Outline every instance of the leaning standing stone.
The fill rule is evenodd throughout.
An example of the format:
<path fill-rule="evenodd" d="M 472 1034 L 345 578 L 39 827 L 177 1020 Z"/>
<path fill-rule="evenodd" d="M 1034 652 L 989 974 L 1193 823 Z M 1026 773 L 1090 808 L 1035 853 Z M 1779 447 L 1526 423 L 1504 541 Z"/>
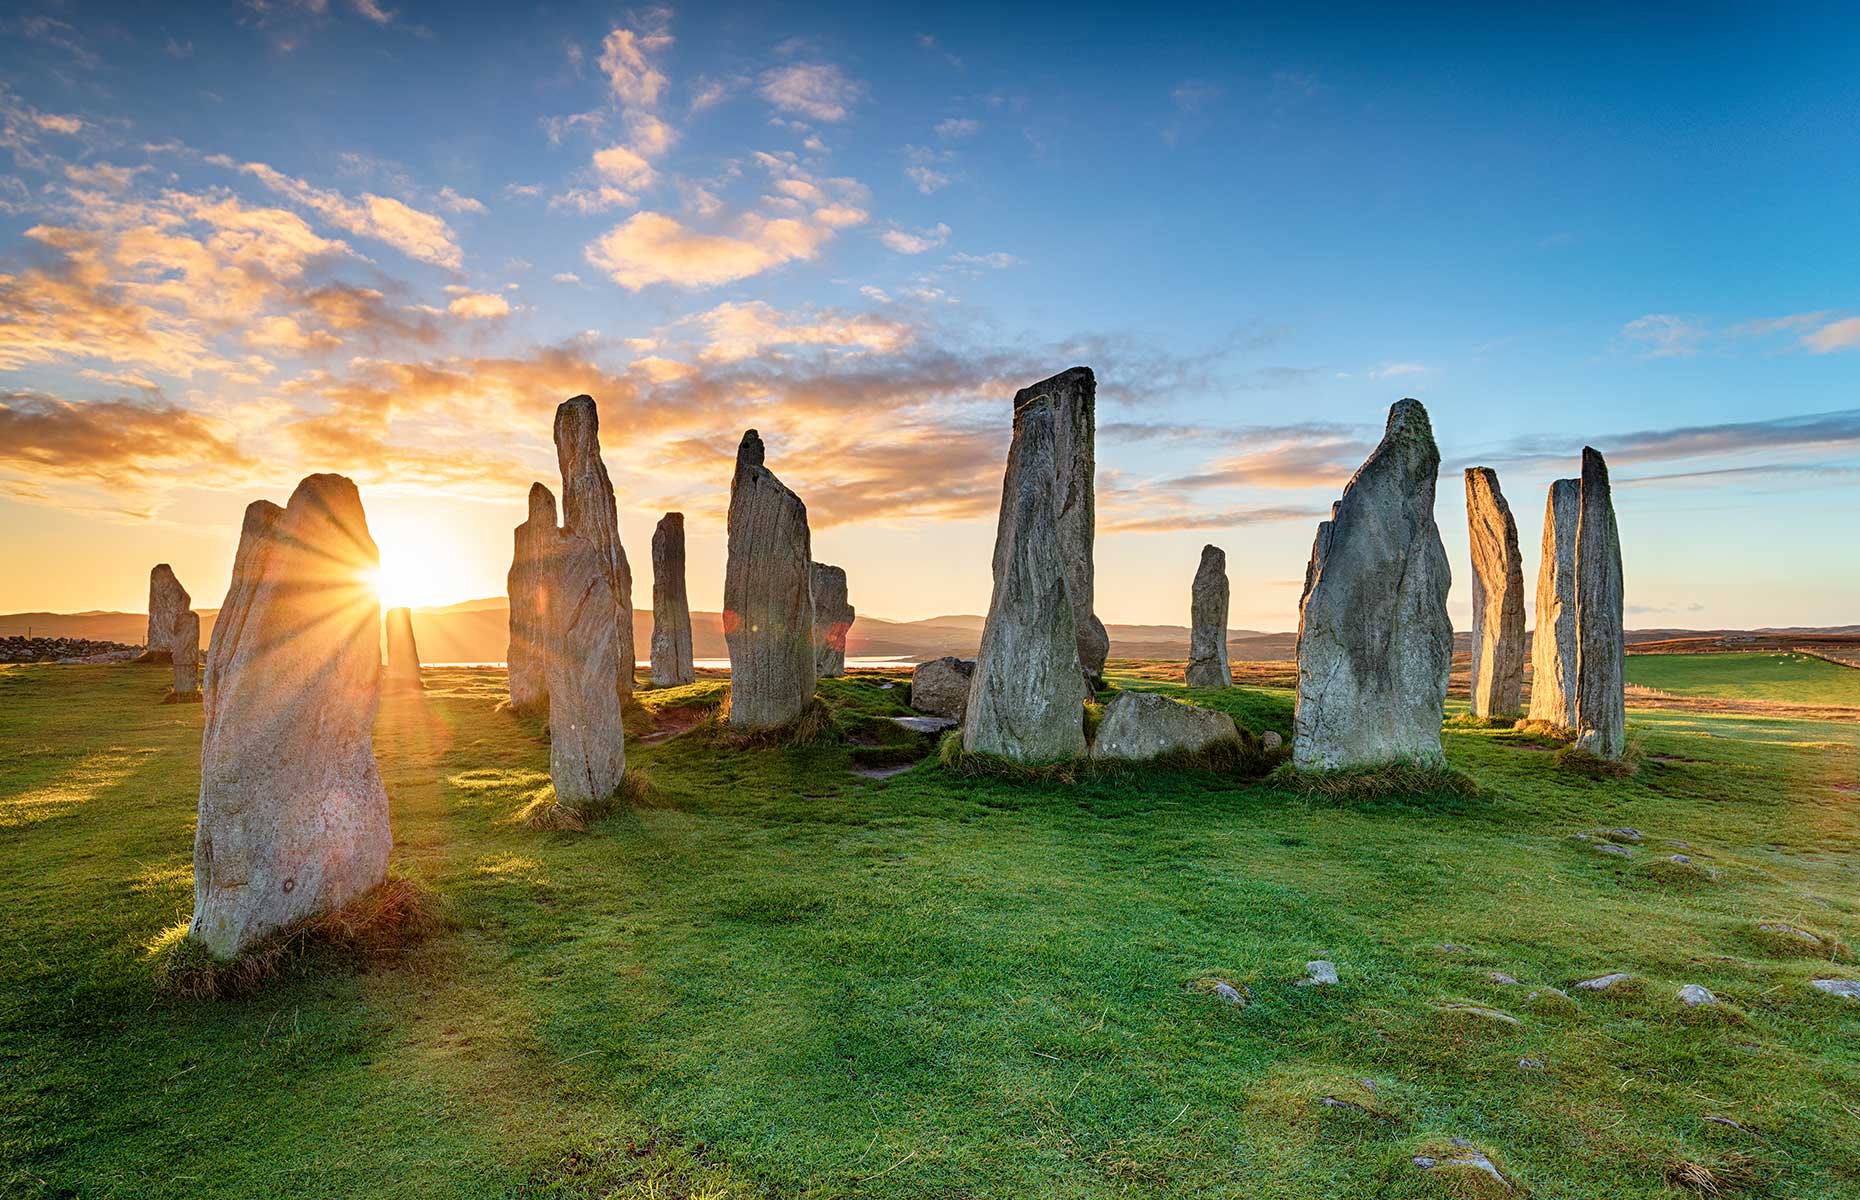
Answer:
<path fill-rule="evenodd" d="M 1492 468 L 1474 467 L 1465 470 L 1466 500 L 1473 570 L 1472 601 L 1471 712 L 1475 718 L 1520 716 L 1525 642 L 1522 566 L 1516 523 Z"/>
<path fill-rule="evenodd" d="M 231 582 L 211 640 L 194 867 L 195 905 L 189 933 L 217 958 L 229 959 L 263 937 L 309 917 L 340 907 L 384 881 L 391 844 L 388 804 L 371 743 L 380 680 L 379 607 L 364 579 L 380 562 L 354 483 L 338 475 L 312 475 L 301 482 L 284 509 L 263 501 L 248 506 Z"/>
<path fill-rule="evenodd" d="M 1586 446 L 1583 451 L 1576 547 L 1577 635 L 1577 746 L 1605 759 L 1620 759 L 1626 750 L 1624 691 L 1624 591 L 1621 553 L 1607 468 L 1602 454 Z"/>
<path fill-rule="evenodd" d="M 692 629 L 687 597 L 684 519 L 682 512 L 667 512 L 659 521 L 651 542 L 653 574 L 654 621 L 650 645 L 651 682 L 660 687 L 684 686 L 695 681 Z"/>
<path fill-rule="evenodd" d="M 842 568 L 823 563 L 811 563 L 815 618 L 816 674 L 823 679 L 845 675 L 845 652 L 847 636 L 856 614 L 849 602 L 846 571 Z"/>
<path fill-rule="evenodd" d="M 423 685 L 420 674 L 420 662 L 412 625 L 410 608 L 398 607 L 388 611 L 385 618 L 385 633 L 387 660 L 383 685 L 389 690 L 423 690 Z"/>
<path fill-rule="evenodd" d="M 1301 611 L 1293 761 L 1301 769 L 1330 769 L 1399 761 L 1430 765 L 1441 763 L 1440 733 L 1454 638 L 1446 607 L 1451 574 L 1433 514 L 1439 454 L 1422 404 L 1405 398 L 1391 408 L 1385 437 L 1344 490 L 1315 542 Z"/>
<path fill-rule="evenodd" d="M 150 575 L 147 628 L 144 652 L 135 660 L 139 662 L 164 663 L 171 660 L 173 639 L 183 615 L 190 610 L 192 600 L 167 563 L 161 563 L 152 568 Z"/>
<path fill-rule="evenodd" d="M 1202 551 L 1200 563 L 1191 591 L 1191 625 L 1190 654 L 1185 677 L 1188 686 L 1198 688 L 1222 688 L 1231 686 L 1232 678 L 1227 645 L 1227 625 L 1229 617 L 1229 584 L 1224 551 L 1214 545 L 1205 545 Z"/>
<path fill-rule="evenodd" d="M 1577 663 L 1576 543 L 1580 501 L 1580 481 L 1573 478 L 1553 481 L 1547 497 L 1535 607 L 1535 627 L 1532 639 L 1532 677 L 1529 719 L 1573 731 L 1576 725 Z"/>
<path fill-rule="evenodd" d="M 1033 401 L 1042 401 L 1054 416 L 1054 459 L 1053 463 L 1054 513 L 1082 668 L 1094 680 L 1101 678 L 1109 646 L 1108 633 L 1094 612 L 1095 474 L 1095 377 L 1089 368 L 1077 366 L 1022 390 L 1014 398 L 1017 438 L 1020 415 Z M 1006 540 L 998 527 L 997 553 Z M 1007 520 L 1008 506 L 1002 506 L 1001 522 Z"/>
<path fill-rule="evenodd" d="M 811 586 L 811 545 L 805 504 L 764 465 L 765 449 L 754 429 L 746 431 L 739 447 L 730 499 L 723 621 L 731 662 L 730 726 L 743 731 L 775 729 L 796 720 L 812 699 L 815 691 L 814 608 Z"/>
<path fill-rule="evenodd" d="M 1034 394 L 1017 410 L 1005 478 L 994 563 L 994 587 L 966 707 L 963 743 L 965 751 L 1000 755 L 1023 763 L 1076 758 L 1084 753 L 1083 704 L 1087 697 L 1086 676 L 1080 666 L 1073 603 L 1068 593 L 1067 566 L 1059 531 L 1054 487 L 1057 416 L 1050 396 Z"/>
<path fill-rule="evenodd" d="M 616 681 L 623 704 L 633 694 L 635 654 L 633 627 L 632 574 L 620 536 L 614 492 L 600 452 L 597 406 L 591 397 L 582 394 L 559 405 L 555 416 L 554 435 L 562 481 L 563 526 L 587 536 L 596 546 L 607 573 L 616 604 L 616 644 L 622 666 Z"/>
<path fill-rule="evenodd" d="M 509 702 L 512 711 L 531 714 L 547 711 L 546 647 L 549 636 L 549 606 L 548 565 L 558 534 L 555 497 L 544 484 L 533 483 L 528 496 L 528 519 L 514 529 L 514 557 L 507 578 L 509 609 L 509 644 L 507 654 Z"/>
<path fill-rule="evenodd" d="M 614 679 L 621 669 L 616 600 L 612 590 L 609 551 L 600 541 L 579 530 L 567 529 L 558 534 L 548 560 L 551 622 L 546 671 L 549 699 L 551 777 L 558 807 L 590 815 L 613 799 L 620 789 L 626 769 L 621 694 Z"/>

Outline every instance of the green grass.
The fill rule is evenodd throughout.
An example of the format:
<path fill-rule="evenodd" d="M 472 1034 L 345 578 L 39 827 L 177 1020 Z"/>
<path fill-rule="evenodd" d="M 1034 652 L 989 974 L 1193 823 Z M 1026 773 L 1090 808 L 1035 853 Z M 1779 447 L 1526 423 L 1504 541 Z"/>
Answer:
<path fill-rule="evenodd" d="M 0 1193 L 33 1196 L 1435 1196 L 1487 1194 L 1464 1168 L 1422 1173 L 1408 1161 L 1464 1137 L 1540 1197 L 1700 1195 L 1716 1179 L 1737 1194 L 1834 1198 L 1860 1194 L 1860 1008 L 1805 987 L 1817 974 L 1860 975 L 1846 948 L 1860 942 L 1860 725 L 1638 710 L 1629 716 L 1645 760 L 1630 780 L 1594 780 L 1560 768 L 1543 740 L 1500 729 L 1449 728 L 1448 763 L 1479 782 L 1478 793 L 1346 804 L 1192 770 L 1023 782 L 949 775 L 931 760 L 880 783 L 849 770 L 859 750 L 905 753 L 876 722 L 900 705 L 868 678 L 823 684 L 836 735 L 806 748 L 726 749 L 713 722 L 627 756 L 652 776 L 651 798 L 576 833 L 526 830 L 515 817 L 549 790 L 541 723 L 496 713 L 499 673 L 429 670 L 425 693 L 384 699 L 376 745 L 393 806 L 396 873 L 444 902 L 447 927 L 364 968 L 290 974 L 241 999 L 181 1002 L 159 991 L 155 967 L 189 908 L 200 707 L 162 704 L 158 668 L 0 667 Z M 1199 692 L 1119 678 L 1227 710 L 1253 730 L 1290 733 L 1290 695 L 1263 689 Z M 639 694 L 647 709 L 715 709 L 716 684 Z M 1625 826 L 1645 836 L 1624 859 L 1571 836 Z M 1701 982 L 1726 1004 L 1709 1018 L 1680 1011 L 1673 989 Z M 1578 979 L 1627 970 L 1645 982 L 1621 994 L 1571 991 Z M 1756 932 L 1757 922 L 1787 922 L 1825 939 L 1820 953 Z M 1315 958 L 1339 965 L 1340 987 L 1295 986 Z M 1246 989 L 1244 1008 L 1215 997 L 1213 979 Z M 1466 1003 L 1515 1015 L 1516 1027 L 1467 1010 Z"/>
<path fill-rule="evenodd" d="M 1806 655 L 1783 653 L 1727 652 L 1683 655 L 1629 655 L 1625 661 L 1627 683 L 1679 696 L 1715 697 L 1806 704 L 1860 706 L 1860 670 Z"/>

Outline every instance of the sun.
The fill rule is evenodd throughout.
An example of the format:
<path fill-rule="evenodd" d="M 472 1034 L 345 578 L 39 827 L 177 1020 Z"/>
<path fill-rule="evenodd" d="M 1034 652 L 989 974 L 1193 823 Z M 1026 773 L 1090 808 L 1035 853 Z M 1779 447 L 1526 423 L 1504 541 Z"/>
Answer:
<path fill-rule="evenodd" d="M 379 566 L 365 573 L 366 581 L 374 588 L 384 609 L 399 607 L 439 607 L 474 598 L 474 581 L 461 557 L 460 548 L 451 537 L 430 527 L 410 527 L 388 524 L 373 531 L 380 555 Z"/>

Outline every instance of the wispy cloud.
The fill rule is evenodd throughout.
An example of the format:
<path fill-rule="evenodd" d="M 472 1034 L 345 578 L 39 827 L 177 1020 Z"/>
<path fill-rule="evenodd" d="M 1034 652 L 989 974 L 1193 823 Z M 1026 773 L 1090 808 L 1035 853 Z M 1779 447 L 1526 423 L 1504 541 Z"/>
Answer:
<path fill-rule="evenodd" d="M 865 94 L 865 86 L 849 79 L 836 65 L 820 63 L 795 63 L 769 69 L 759 79 L 759 92 L 770 104 L 783 111 L 798 113 L 811 119 L 831 123 L 843 121 L 850 115 L 852 108 Z"/>

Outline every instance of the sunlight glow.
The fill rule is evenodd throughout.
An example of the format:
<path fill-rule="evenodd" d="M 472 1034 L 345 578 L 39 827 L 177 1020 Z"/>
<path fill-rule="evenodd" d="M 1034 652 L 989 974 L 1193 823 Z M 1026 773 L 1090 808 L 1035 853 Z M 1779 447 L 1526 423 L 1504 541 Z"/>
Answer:
<path fill-rule="evenodd" d="M 380 552 L 380 567 L 371 573 L 369 581 L 379 595 L 382 608 L 443 606 L 474 598 L 477 585 L 467 565 L 472 561 L 452 530 L 425 522 L 402 522 L 391 520 L 371 520 L 371 527 Z"/>

